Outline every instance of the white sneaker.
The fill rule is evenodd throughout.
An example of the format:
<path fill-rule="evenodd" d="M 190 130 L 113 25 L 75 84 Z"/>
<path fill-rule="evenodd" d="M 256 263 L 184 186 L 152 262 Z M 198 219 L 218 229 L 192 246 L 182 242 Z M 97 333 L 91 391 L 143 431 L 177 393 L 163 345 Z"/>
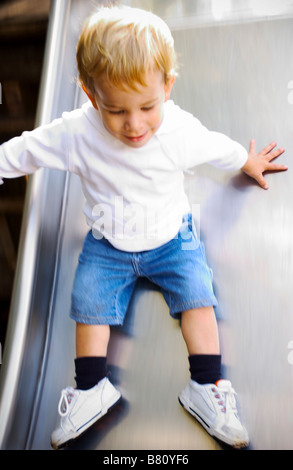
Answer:
<path fill-rule="evenodd" d="M 61 416 L 60 425 L 51 435 L 51 445 L 55 450 L 63 446 L 80 435 L 110 410 L 120 400 L 121 396 L 120 392 L 111 384 L 108 378 L 104 378 L 95 386 L 88 390 L 81 390 L 68 387 L 61 392 L 61 396 L 58 407 L 59 416 Z"/>
<path fill-rule="evenodd" d="M 223 442 L 236 448 L 243 448 L 248 446 L 249 442 L 248 433 L 241 423 L 237 411 L 235 398 L 236 394 L 229 380 L 221 380 L 217 382 L 217 385 L 213 384 L 201 385 L 191 379 L 189 383 L 179 396 L 179 401 L 182 406 L 201 423 L 208 433 Z"/>

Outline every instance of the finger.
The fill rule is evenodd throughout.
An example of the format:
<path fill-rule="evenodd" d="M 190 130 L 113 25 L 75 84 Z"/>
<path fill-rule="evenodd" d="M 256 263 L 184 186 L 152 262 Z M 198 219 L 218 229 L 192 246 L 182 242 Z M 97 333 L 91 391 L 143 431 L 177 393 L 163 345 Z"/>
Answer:
<path fill-rule="evenodd" d="M 276 142 L 271 142 L 271 143 L 267 145 L 264 149 L 259 152 L 260 155 L 266 155 L 272 152 L 272 151 L 276 146 L 277 145 Z"/>
<path fill-rule="evenodd" d="M 266 190 L 270 188 L 269 187 L 264 177 L 262 176 L 261 176 L 256 179 L 256 180 L 261 187 Z"/>
<path fill-rule="evenodd" d="M 285 165 L 270 163 L 266 166 L 266 170 L 264 171 L 284 171 L 288 170 L 288 167 Z"/>
<path fill-rule="evenodd" d="M 255 154 L 256 152 L 256 148 L 255 139 L 251 139 L 249 147 L 249 153 Z"/>
<path fill-rule="evenodd" d="M 284 153 L 285 151 L 285 149 L 284 148 L 280 148 L 270 152 L 265 156 L 269 159 L 267 160 L 270 161 L 278 157 Z"/>

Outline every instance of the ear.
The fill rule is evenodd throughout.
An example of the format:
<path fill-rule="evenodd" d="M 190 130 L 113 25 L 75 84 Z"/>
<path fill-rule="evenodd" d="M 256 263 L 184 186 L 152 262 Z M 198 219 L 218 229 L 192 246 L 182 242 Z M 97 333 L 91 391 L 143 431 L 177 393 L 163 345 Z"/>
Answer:
<path fill-rule="evenodd" d="M 175 77 L 173 76 L 169 78 L 165 85 L 165 102 L 169 100 L 173 86 L 175 81 Z"/>
<path fill-rule="evenodd" d="M 98 109 L 95 98 L 94 97 L 85 87 L 83 84 L 82 87 L 83 90 L 86 94 L 92 103 L 93 107 L 96 109 Z"/>

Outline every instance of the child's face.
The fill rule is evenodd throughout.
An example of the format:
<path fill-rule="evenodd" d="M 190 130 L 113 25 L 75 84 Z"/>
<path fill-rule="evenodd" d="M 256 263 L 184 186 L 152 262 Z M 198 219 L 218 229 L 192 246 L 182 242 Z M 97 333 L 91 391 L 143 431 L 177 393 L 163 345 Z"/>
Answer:
<path fill-rule="evenodd" d="M 138 85 L 138 91 L 130 89 L 125 90 L 115 87 L 105 80 L 95 84 L 95 90 L 96 92 L 94 96 L 87 92 L 94 106 L 99 112 L 105 127 L 110 134 L 130 147 L 138 148 L 144 146 L 152 137 L 161 125 L 163 118 L 163 103 L 169 99 L 174 80 L 172 79 L 166 84 L 160 71 L 155 71 L 147 74 L 146 79 L 146 86 Z"/>

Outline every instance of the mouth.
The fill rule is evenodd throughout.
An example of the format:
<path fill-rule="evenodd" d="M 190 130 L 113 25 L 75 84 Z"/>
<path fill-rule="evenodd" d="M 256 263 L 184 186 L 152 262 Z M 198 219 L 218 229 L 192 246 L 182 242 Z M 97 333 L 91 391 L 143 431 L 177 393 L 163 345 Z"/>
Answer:
<path fill-rule="evenodd" d="M 131 142 L 140 142 L 144 140 L 148 133 L 149 132 L 145 132 L 145 133 L 139 136 L 125 136 L 127 140 L 129 140 Z"/>

